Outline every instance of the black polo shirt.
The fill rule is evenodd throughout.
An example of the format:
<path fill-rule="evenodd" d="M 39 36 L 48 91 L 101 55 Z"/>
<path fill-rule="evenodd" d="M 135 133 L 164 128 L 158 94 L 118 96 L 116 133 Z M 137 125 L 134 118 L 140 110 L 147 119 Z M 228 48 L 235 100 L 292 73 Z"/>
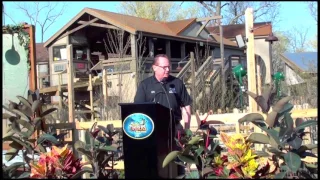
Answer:
<path fill-rule="evenodd" d="M 167 92 L 171 108 L 173 112 L 174 118 L 176 121 L 180 121 L 182 118 L 181 111 L 180 107 L 183 107 L 192 104 L 192 100 L 186 89 L 185 85 L 184 85 L 182 80 L 170 75 L 165 81 L 160 83 L 153 74 L 153 76 L 147 78 L 140 83 L 137 90 L 134 100 L 135 103 L 148 102 L 157 102 L 165 107 L 169 108 L 168 101 L 162 87 L 162 85 Z"/>

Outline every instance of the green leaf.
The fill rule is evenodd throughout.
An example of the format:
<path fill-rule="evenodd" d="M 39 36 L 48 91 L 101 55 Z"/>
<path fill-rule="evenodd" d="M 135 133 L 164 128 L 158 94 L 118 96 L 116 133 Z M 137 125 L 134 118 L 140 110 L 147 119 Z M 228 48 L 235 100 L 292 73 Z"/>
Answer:
<path fill-rule="evenodd" d="M 11 115 L 7 113 L 3 113 L 2 116 L 3 119 L 8 119 L 13 115 Z"/>
<path fill-rule="evenodd" d="M 83 168 L 71 177 L 71 179 L 76 179 L 81 178 L 81 176 L 85 173 L 93 173 L 93 169 L 88 167 L 83 167 Z"/>
<path fill-rule="evenodd" d="M 12 149 L 9 149 L 5 155 L 5 160 L 9 162 L 10 161 L 18 154 L 19 150 L 14 148 L 10 148 Z"/>
<path fill-rule="evenodd" d="M 257 126 L 261 129 L 263 128 L 267 128 L 267 126 L 264 120 L 256 120 L 251 122 L 253 123 L 253 124 Z"/>
<path fill-rule="evenodd" d="M 309 163 L 304 162 L 306 163 L 304 163 L 306 167 L 316 169 L 318 168 L 318 165 Z"/>
<path fill-rule="evenodd" d="M 38 144 L 39 149 L 42 153 L 46 153 L 46 149 L 40 144 Z"/>
<path fill-rule="evenodd" d="M 36 129 L 41 125 L 41 122 L 42 118 L 40 117 L 36 117 L 33 121 L 33 123 Z"/>
<path fill-rule="evenodd" d="M 284 179 L 285 176 L 287 172 L 281 172 L 277 174 L 274 176 L 274 179 Z"/>
<path fill-rule="evenodd" d="M 263 151 L 255 151 L 255 154 L 259 156 L 260 157 L 269 157 L 270 156 L 267 152 Z"/>
<path fill-rule="evenodd" d="M 187 143 L 192 145 L 198 143 L 201 138 L 202 137 L 196 136 L 195 137 L 191 137 L 193 138 Z"/>
<path fill-rule="evenodd" d="M 197 156 L 200 156 L 201 154 L 204 150 L 204 148 L 203 147 L 199 147 L 196 151 Z"/>
<path fill-rule="evenodd" d="M 282 142 L 283 142 L 290 138 L 293 132 L 293 128 L 294 124 L 293 125 L 293 120 L 290 113 L 286 113 L 285 112 L 283 121 L 280 125 L 280 128 L 279 137 Z"/>
<path fill-rule="evenodd" d="M 187 129 L 185 130 L 187 137 L 191 137 L 192 135 L 192 131 L 189 129 Z"/>
<path fill-rule="evenodd" d="M 189 145 L 187 144 L 184 149 L 182 153 L 183 154 L 189 155 L 187 154 L 189 154 L 191 149 L 192 149 L 192 145 Z"/>
<path fill-rule="evenodd" d="M 173 151 L 169 153 L 165 158 L 162 165 L 163 169 L 165 167 L 179 155 L 181 153 L 178 151 Z"/>
<path fill-rule="evenodd" d="M 77 151 L 82 154 L 86 156 L 90 162 L 91 159 L 92 160 L 93 157 L 92 156 L 90 151 L 83 148 L 78 148 Z"/>
<path fill-rule="evenodd" d="M 22 179 L 29 178 L 31 173 L 32 172 L 24 172 L 16 179 Z"/>
<path fill-rule="evenodd" d="M 296 131 L 301 130 L 299 129 L 303 129 L 309 126 L 317 125 L 318 124 L 316 120 L 307 120 L 309 121 L 305 121 L 301 123 L 297 128 L 296 126 Z"/>
<path fill-rule="evenodd" d="M 259 113 L 251 113 L 249 114 L 248 114 L 238 120 L 239 123 L 250 122 L 258 120 L 264 120 L 264 117 Z"/>
<path fill-rule="evenodd" d="M 111 146 L 103 146 L 105 147 L 101 147 L 97 150 L 107 151 L 111 151 L 116 152 L 118 151 L 117 147 Z"/>
<path fill-rule="evenodd" d="M 291 170 L 292 171 L 295 173 L 300 168 L 301 164 L 301 160 L 300 156 L 292 152 L 289 152 L 283 155 L 285 162 Z"/>
<path fill-rule="evenodd" d="M 41 107 L 42 104 L 40 100 L 37 100 L 33 102 L 32 105 L 31 109 L 33 113 L 40 107 Z"/>
<path fill-rule="evenodd" d="M 278 148 L 278 146 L 283 146 L 280 142 L 279 137 L 279 133 L 276 131 L 272 129 L 264 129 L 267 133 L 269 135 L 270 143 L 272 146 L 273 147 Z"/>
<path fill-rule="evenodd" d="M 16 122 L 20 124 L 24 127 L 30 131 L 34 132 L 34 128 L 31 124 L 24 120 L 20 119 L 16 121 Z"/>
<path fill-rule="evenodd" d="M 55 145 L 57 145 L 61 143 L 57 141 L 57 140 L 53 135 L 49 134 L 43 134 L 39 139 L 38 137 L 37 143 L 40 144 L 46 140 L 54 144 Z"/>
<path fill-rule="evenodd" d="M 14 169 L 18 169 L 17 168 L 24 165 L 26 163 L 22 162 L 16 162 L 14 163 L 9 166 L 5 168 L 4 167 L 4 171 L 10 171 Z"/>
<path fill-rule="evenodd" d="M 247 139 L 250 142 L 254 143 L 269 144 L 269 137 L 267 135 L 260 133 L 251 133 Z"/>
<path fill-rule="evenodd" d="M 7 107 L 3 105 L 2 106 L 3 108 L 8 111 L 12 113 L 12 114 L 16 114 L 11 110 L 13 109 L 10 109 Z"/>
<path fill-rule="evenodd" d="M 30 102 L 28 100 L 21 96 L 17 96 L 17 97 L 19 100 L 21 102 L 29 108 L 32 109 Z"/>
<path fill-rule="evenodd" d="M 292 104 L 288 103 L 286 103 L 282 109 L 282 111 L 281 109 L 278 113 L 279 118 L 280 117 L 284 114 L 290 112 L 293 108 L 294 106 Z"/>
<path fill-rule="evenodd" d="M 3 136 L 3 141 L 7 141 L 5 139 L 11 136 L 16 132 L 13 131 L 11 131 L 7 133 Z M 10 139 L 11 139 L 11 138 L 10 137 Z"/>
<path fill-rule="evenodd" d="M 308 144 L 306 145 L 302 145 L 298 150 L 299 153 L 303 152 L 307 150 L 310 150 L 318 148 L 318 144 Z"/>
<path fill-rule="evenodd" d="M 56 110 L 58 109 L 56 108 L 52 108 L 48 109 L 42 113 L 41 113 L 40 117 L 42 117 L 42 118 L 47 115 L 55 111 Z"/>
<path fill-rule="evenodd" d="M 265 121 L 268 125 L 268 126 L 272 128 L 274 125 L 275 124 L 278 113 L 275 111 L 273 111 L 269 113 L 266 118 L 266 121 Z"/>
<path fill-rule="evenodd" d="M 270 152 L 279 156 L 279 155 L 283 155 L 284 153 L 278 149 L 273 147 L 267 147 L 267 150 Z"/>
<path fill-rule="evenodd" d="M 114 128 L 113 124 L 109 124 L 108 123 L 107 128 L 109 131 L 110 132 L 114 132 Z"/>
<path fill-rule="evenodd" d="M 12 136 L 11 139 L 16 142 L 23 146 L 24 147 L 30 152 L 32 152 L 32 147 L 30 145 L 23 142 L 18 138 L 14 136 Z"/>
<path fill-rule="evenodd" d="M 31 121 L 30 117 L 29 117 L 19 110 L 15 109 L 12 110 L 12 111 L 20 116 L 22 116 L 20 117 L 28 121 L 29 123 Z"/>
<path fill-rule="evenodd" d="M 76 143 L 74 145 L 74 146 L 77 151 L 80 147 L 81 148 L 85 149 L 85 146 L 86 144 L 80 140 L 76 141 Z"/>
<path fill-rule="evenodd" d="M 195 164 L 196 163 L 192 156 L 188 155 L 185 155 L 179 154 L 178 157 L 180 160 L 189 164 Z"/>
<path fill-rule="evenodd" d="M 295 149 L 299 149 L 301 147 L 302 143 L 302 139 L 300 137 L 296 136 L 295 137 L 292 141 L 290 141 L 286 142 L 292 147 Z"/>
<path fill-rule="evenodd" d="M 23 148 L 23 146 L 17 142 L 16 141 L 12 141 L 9 145 L 11 147 L 16 149 L 20 149 L 19 150 Z"/>
<path fill-rule="evenodd" d="M 229 176 L 230 170 L 231 169 L 228 169 L 225 165 L 223 169 L 223 174 L 227 176 Z"/>

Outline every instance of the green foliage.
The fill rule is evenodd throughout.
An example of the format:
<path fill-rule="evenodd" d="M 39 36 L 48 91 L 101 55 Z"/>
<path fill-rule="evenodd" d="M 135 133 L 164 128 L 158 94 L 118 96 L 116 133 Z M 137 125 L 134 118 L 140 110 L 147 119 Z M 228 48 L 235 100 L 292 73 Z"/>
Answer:
<path fill-rule="evenodd" d="M 80 153 L 86 156 L 88 162 L 91 166 L 90 170 L 86 170 L 95 178 L 102 178 L 119 179 L 119 173 L 114 169 L 115 161 L 122 159 L 122 156 L 119 157 L 118 154 L 120 151 L 121 146 L 116 144 L 120 142 L 114 140 L 115 135 L 119 134 L 119 131 L 115 130 L 112 124 L 105 126 L 107 127 L 100 126 L 96 127 L 97 123 L 94 123 L 90 130 L 86 130 L 86 142 L 80 141 L 75 142 L 75 149 Z"/>
<path fill-rule="evenodd" d="M 166 167 L 169 163 L 173 162 L 183 167 L 187 167 L 188 171 L 185 175 L 182 175 L 175 178 L 185 178 L 185 176 L 190 177 L 194 177 L 205 178 L 209 176 L 213 172 L 212 170 L 213 166 L 212 166 L 215 156 L 219 155 L 222 149 L 218 142 L 214 141 L 215 135 L 216 130 L 207 126 L 203 125 L 199 130 L 203 130 L 202 135 L 193 134 L 189 129 L 183 131 L 179 133 L 178 138 L 175 138 L 176 143 L 180 150 L 181 151 L 173 151 L 169 153 L 166 157 L 163 162 L 162 167 Z M 191 172 L 190 167 L 193 163 L 197 167 L 197 171 Z M 211 171 L 208 171 L 209 168 Z"/>
<path fill-rule="evenodd" d="M 13 178 L 14 174 L 13 171 L 22 166 L 27 167 L 26 172 L 30 171 L 31 165 L 35 160 L 35 155 L 39 155 L 41 151 L 42 152 L 46 152 L 46 147 L 50 147 L 53 145 L 62 145 L 62 139 L 65 134 L 61 134 L 57 135 L 51 127 L 41 135 L 36 142 L 32 137 L 36 130 L 44 130 L 44 121 L 43 117 L 48 114 L 56 110 L 57 109 L 50 109 L 45 112 L 41 114 L 39 113 L 42 105 L 39 94 L 38 89 L 36 92 L 28 91 L 28 99 L 23 98 L 25 97 L 17 96 L 20 101 L 18 104 L 11 101 L 8 107 L 3 105 L 4 109 L 12 114 L 3 113 L 3 119 L 9 119 L 10 122 L 7 134 L 6 133 L 2 139 L 2 142 L 12 142 L 8 145 L 11 147 L 5 155 L 5 160 L 10 161 L 17 156 L 20 151 L 22 152 L 24 162 L 19 163 L 15 163 L 7 168 L 3 168 L 3 172 L 8 175 L 9 178 Z M 21 177 L 28 176 L 25 172 Z"/>
<path fill-rule="evenodd" d="M 200 12 L 200 6 L 196 4 L 195 6 L 192 6 L 184 9 L 180 7 L 180 5 L 174 2 L 151 2 L 147 1 L 145 2 L 121 2 L 118 9 L 119 9 L 120 13 L 124 14 L 152 20 L 157 21 L 170 21 L 179 20 L 197 17 Z"/>
<path fill-rule="evenodd" d="M 317 125 L 317 121 L 314 120 L 304 121 L 300 118 L 295 119 L 295 128 L 294 126 L 294 122 L 290 112 L 294 106 L 288 102 L 292 99 L 289 97 L 284 97 L 275 103 L 271 112 L 267 114 L 266 119 L 254 113 L 249 114 L 240 119 L 239 118 L 239 123 L 250 122 L 256 125 L 267 134 L 257 133 L 253 133 L 246 139 L 253 143 L 270 145 L 272 147 L 266 147 L 267 151 L 268 152 L 263 151 L 257 154 L 266 156 L 267 152 L 272 154 L 271 156 L 276 166 L 276 173 L 274 178 L 281 178 L 286 177 L 288 178 L 297 176 L 299 178 L 315 178 L 317 173 L 317 165 L 312 167 L 308 166 L 309 164 L 306 159 L 318 157 L 310 151 L 318 146 L 313 144 L 307 145 L 302 145 L 303 138 L 306 134 L 304 129 L 311 126 Z"/>

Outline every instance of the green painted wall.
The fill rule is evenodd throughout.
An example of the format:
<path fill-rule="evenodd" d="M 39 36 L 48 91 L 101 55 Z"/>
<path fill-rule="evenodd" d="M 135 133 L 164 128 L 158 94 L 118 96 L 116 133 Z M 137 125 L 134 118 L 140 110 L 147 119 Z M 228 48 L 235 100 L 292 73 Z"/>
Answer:
<path fill-rule="evenodd" d="M 2 62 L 2 90 L 2 104 L 6 106 L 9 102 L 8 99 L 15 102 L 19 102 L 16 96 L 18 95 L 22 96 L 26 98 L 28 93 L 29 85 L 28 71 L 27 58 L 27 53 L 24 48 L 20 45 L 16 33 L 13 37 L 11 34 L 3 34 L 3 51 L 2 57 L 3 55 Z"/>

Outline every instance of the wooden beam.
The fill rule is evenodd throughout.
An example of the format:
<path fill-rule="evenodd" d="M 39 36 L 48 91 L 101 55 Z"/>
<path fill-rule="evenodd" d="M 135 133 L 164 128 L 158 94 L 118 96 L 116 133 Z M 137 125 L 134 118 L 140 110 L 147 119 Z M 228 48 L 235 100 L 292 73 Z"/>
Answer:
<path fill-rule="evenodd" d="M 196 74 L 195 67 L 195 63 L 194 52 L 190 52 L 191 69 L 191 95 L 193 100 L 192 111 L 193 113 L 196 109 L 195 108 L 196 100 L 195 102 L 196 98 L 196 87 L 195 85 L 196 81 L 195 72 Z"/>
<path fill-rule="evenodd" d="M 37 89 L 37 85 L 36 64 L 36 58 L 35 41 L 35 29 L 34 25 L 30 25 L 29 28 L 30 43 L 29 45 L 30 55 L 29 53 L 30 63 L 29 81 L 29 89 L 33 91 L 35 91 Z"/>
<path fill-rule="evenodd" d="M 104 101 L 103 107 L 104 105 L 103 110 L 103 117 L 106 118 L 107 118 L 106 103 L 107 105 L 107 71 L 104 67 L 102 70 L 102 83 L 103 99 L 103 103 Z"/>
<path fill-rule="evenodd" d="M 252 31 L 251 31 L 253 27 L 253 9 L 251 8 L 247 8 L 245 12 L 245 26 L 247 42 L 247 47 L 246 51 L 247 55 L 247 62 L 248 90 L 256 94 L 257 94 L 257 90 L 256 85 L 257 85 L 256 78 L 256 70 L 254 48 L 254 35 Z M 249 97 L 249 112 L 256 112 L 258 109 L 257 103 L 255 101 L 252 97 Z"/>
<path fill-rule="evenodd" d="M 68 31 L 59 37 L 59 39 L 61 39 L 79 30 L 91 24 L 92 23 L 96 22 L 98 19 L 99 18 L 95 18 L 90 21 L 86 23 L 75 28 L 70 31 Z"/>
<path fill-rule="evenodd" d="M 118 30 L 121 28 L 116 27 L 116 26 L 104 24 L 98 23 L 90 23 L 90 26 L 102 27 L 103 28 L 114 29 Z M 87 21 L 78 21 L 78 24 L 86 24 L 89 22 Z"/>
<path fill-rule="evenodd" d="M 74 94 L 74 85 L 73 78 L 74 80 L 73 65 L 73 46 L 71 45 L 67 45 L 67 54 L 68 64 L 67 68 L 68 80 L 68 99 L 69 121 L 70 123 L 75 122 L 75 116 L 74 118 L 75 111 Z"/>
<path fill-rule="evenodd" d="M 208 23 L 209 21 L 210 20 L 206 20 L 206 21 L 200 28 L 197 32 L 196 35 L 197 38 L 199 35 Z"/>
<path fill-rule="evenodd" d="M 198 18 L 197 17 L 196 22 L 208 21 L 211 20 L 222 19 L 222 16 L 214 16 L 212 17 Z"/>

